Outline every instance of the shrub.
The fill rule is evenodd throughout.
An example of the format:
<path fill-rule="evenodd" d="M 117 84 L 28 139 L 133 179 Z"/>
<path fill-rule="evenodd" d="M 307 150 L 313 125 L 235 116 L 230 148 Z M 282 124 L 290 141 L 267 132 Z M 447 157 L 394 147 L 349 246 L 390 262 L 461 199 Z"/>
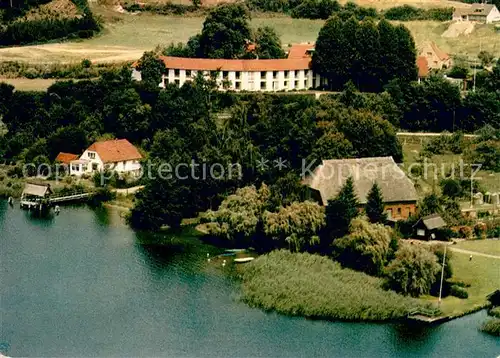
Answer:
<path fill-rule="evenodd" d="M 333 246 L 334 257 L 344 266 L 370 274 L 377 275 L 382 272 L 390 254 L 390 247 L 391 239 L 394 234 L 391 228 L 380 224 L 370 224 L 365 218 L 357 218 L 352 221 L 349 235 L 334 241 Z"/>
<path fill-rule="evenodd" d="M 440 268 L 435 255 L 426 248 L 416 245 L 402 244 L 398 250 L 394 259 L 386 269 L 387 281 L 387 285 L 397 292 L 417 297 L 423 294 L 429 294 L 431 286 L 435 281 L 436 276 L 439 272 Z"/>
<path fill-rule="evenodd" d="M 500 337 L 500 319 L 495 318 L 487 321 L 481 326 L 480 330 L 491 335 L 495 336 Z"/>
<path fill-rule="evenodd" d="M 498 307 L 491 308 L 488 312 L 489 315 L 496 318 L 500 318 L 500 306 L 496 306 Z"/>
<path fill-rule="evenodd" d="M 452 285 L 450 290 L 450 294 L 455 297 L 463 299 L 467 299 L 468 297 L 468 293 L 465 289 L 461 287 L 456 285 Z"/>
<path fill-rule="evenodd" d="M 486 235 L 487 227 L 485 223 L 477 223 L 474 227 L 474 234 L 477 239 L 486 239 Z"/>

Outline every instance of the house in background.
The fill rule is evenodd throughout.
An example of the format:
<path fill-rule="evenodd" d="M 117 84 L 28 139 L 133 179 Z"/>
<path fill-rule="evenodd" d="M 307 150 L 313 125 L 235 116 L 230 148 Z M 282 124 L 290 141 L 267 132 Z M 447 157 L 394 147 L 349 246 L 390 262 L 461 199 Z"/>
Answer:
<path fill-rule="evenodd" d="M 425 79 L 429 76 L 429 68 L 428 63 L 426 57 L 422 56 L 418 56 L 420 57 L 417 57 L 418 79 L 418 83 L 422 83 L 420 82 Z"/>
<path fill-rule="evenodd" d="M 55 159 L 55 162 L 63 164 L 69 165 L 71 161 L 76 160 L 78 159 L 78 155 L 76 154 L 61 152 L 60 152 Z"/>
<path fill-rule="evenodd" d="M 111 170 L 121 174 L 130 173 L 128 174 L 137 175 L 140 173 L 141 165 L 139 161 L 143 158 L 136 147 L 131 144 L 127 139 L 120 139 L 118 140 L 112 140 L 95 142 L 77 159 L 70 161 L 70 175 L 80 176 L 84 174 L 91 174 L 97 171 Z"/>
<path fill-rule="evenodd" d="M 416 237 L 419 239 L 432 240 L 437 239 L 439 235 L 438 230 L 443 228 L 447 226 L 446 222 L 442 218 L 439 214 L 433 214 L 421 218 L 413 227 L 416 231 Z"/>
<path fill-rule="evenodd" d="M 485 23 L 491 23 L 495 22 L 500 21 L 500 12 L 497 7 L 493 4 L 472 4 L 470 8 L 464 9 L 456 9 L 451 18 L 455 21 L 471 21 Z"/>
<path fill-rule="evenodd" d="M 353 178 L 355 192 L 362 210 L 367 202 L 367 195 L 376 181 L 381 190 L 388 219 L 393 221 L 406 219 L 416 212 L 416 208 L 418 197 L 413 183 L 395 162 L 392 157 L 373 157 L 371 158 L 343 159 L 339 160 L 324 160 L 312 173 L 304 179 L 302 183 L 310 188 L 312 197 L 325 207 L 330 199 L 334 199 L 349 177 Z"/>
<path fill-rule="evenodd" d="M 429 69 L 435 69 L 440 70 L 444 68 L 451 68 L 452 62 L 450 56 L 445 52 L 440 49 L 434 42 L 431 41 L 424 44 L 420 49 L 419 53 L 418 58 L 423 57 L 426 59 L 427 63 Z"/>

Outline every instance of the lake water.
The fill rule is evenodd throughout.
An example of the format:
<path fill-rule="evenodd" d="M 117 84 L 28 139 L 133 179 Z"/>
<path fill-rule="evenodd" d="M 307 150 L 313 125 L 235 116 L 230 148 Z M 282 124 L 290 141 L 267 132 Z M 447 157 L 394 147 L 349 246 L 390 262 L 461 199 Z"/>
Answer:
<path fill-rule="evenodd" d="M 39 220 L 16 207 L 10 208 L 5 201 L 0 201 L 0 220 L 1 312 L 0 352 L 13 356 L 248 356 L 409 357 L 497 357 L 500 353 L 500 340 L 479 332 L 478 327 L 487 317 L 485 311 L 433 327 L 413 327 L 404 325 L 330 322 L 287 317 L 252 309 L 238 301 L 238 284 L 224 273 L 223 269 L 206 263 L 206 253 L 215 250 L 188 236 L 171 236 L 169 245 L 158 247 L 139 245 L 137 235 L 125 225 L 117 212 L 104 209 L 93 210 L 86 207 L 63 207 L 60 216 Z"/>

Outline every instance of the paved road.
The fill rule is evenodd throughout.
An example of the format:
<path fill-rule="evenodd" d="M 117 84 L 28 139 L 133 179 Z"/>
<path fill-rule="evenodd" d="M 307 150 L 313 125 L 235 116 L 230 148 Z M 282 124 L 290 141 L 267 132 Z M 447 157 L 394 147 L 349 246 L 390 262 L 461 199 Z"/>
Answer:
<path fill-rule="evenodd" d="M 500 261 L 500 256 L 493 255 L 477 252 L 475 251 L 465 250 L 449 246 L 451 250 L 457 252 L 471 255 L 476 256 L 481 256 L 490 258 L 499 259 Z"/>

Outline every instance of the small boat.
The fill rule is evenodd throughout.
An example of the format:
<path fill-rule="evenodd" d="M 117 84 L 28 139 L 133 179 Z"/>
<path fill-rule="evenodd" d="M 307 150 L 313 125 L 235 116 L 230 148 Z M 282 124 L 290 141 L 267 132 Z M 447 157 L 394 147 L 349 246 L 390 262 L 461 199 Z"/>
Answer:
<path fill-rule="evenodd" d="M 232 252 L 231 252 L 229 253 L 224 253 L 219 255 L 219 257 L 235 256 L 237 254 Z"/>
<path fill-rule="evenodd" d="M 254 257 L 246 257 L 244 258 L 238 258 L 234 259 L 234 262 L 237 263 L 246 263 L 251 261 L 255 259 Z"/>
<path fill-rule="evenodd" d="M 246 251 L 246 249 L 226 249 L 225 252 L 232 253 L 237 253 Z"/>

